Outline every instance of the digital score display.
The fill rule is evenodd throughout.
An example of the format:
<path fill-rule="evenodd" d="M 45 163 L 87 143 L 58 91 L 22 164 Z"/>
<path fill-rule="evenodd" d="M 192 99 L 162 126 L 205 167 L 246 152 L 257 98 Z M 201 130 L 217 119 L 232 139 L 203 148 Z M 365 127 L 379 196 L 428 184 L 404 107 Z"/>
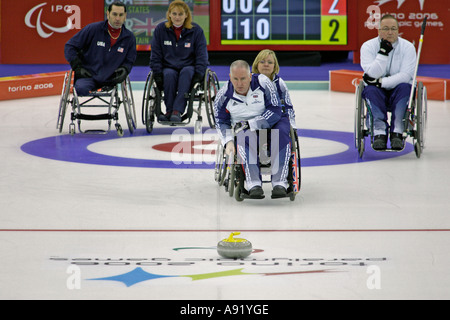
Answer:
<path fill-rule="evenodd" d="M 347 0 L 221 0 L 221 34 L 220 45 L 231 45 L 339 45 L 347 45 Z"/>

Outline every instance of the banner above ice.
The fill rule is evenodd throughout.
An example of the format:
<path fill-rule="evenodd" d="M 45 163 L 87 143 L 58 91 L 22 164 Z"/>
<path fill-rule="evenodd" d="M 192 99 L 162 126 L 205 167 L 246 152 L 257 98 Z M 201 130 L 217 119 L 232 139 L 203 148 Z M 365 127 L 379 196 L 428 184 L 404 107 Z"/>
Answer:
<path fill-rule="evenodd" d="M 450 13 L 449 0 L 359 0 L 357 4 L 358 6 L 358 37 L 357 41 L 359 50 L 354 52 L 354 63 L 360 63 L 360 57 L 359 48 L 365 41 L 377 36 L 377 30 L 379 19 L 384 15 L 388 13 L 396 17 L 399 23 L 399 36 L 408 40 L 417 46 L 419 40 L 422 23 L 425 17 L 427 17 L 426 32 L 425 30 L 424 41 L 420 59 L 421 64 L 450 64 L 450 50 L 448 44 L 450 40 Z"/>
<path fill-rule="evenodd" d="M 22 0 L 19 5 L 17 1 L 2 1 L 1 6 L 1 63 L 8 64 L 49 64 L 66 63 L 64 56 L 64 44 L 84 26 L 98 20 L 103 20 L 103 2 L 88 0 L 73 0 L 67 1 L 45 0 Z"/>
<path fill-rule="evenodd" d="M 383 14 L 390 13 L 398 19 L 400 28 L 400 36 L 412 42 L 417 46 L 424 17 L 428 18 L 420 64 L 450 64 L 450 50 L 448 45 L 450 38 L 450 19 L 449 0 L 319 0 L 291 1 L 289 7 L 285 4 L 280 7 L 269 6 L 273 1 L 208 0 L 186 1 L 192 10 L 195 22 L 199 23 L 204 30 L 210 51 L 258 51 L 265 48 L 270 48 L 277 51 L 354 51 L 354 63 L 359 63 L 359 49 L 364 41 L 377 36 L 377 22 Z M 51 64 L 66 63 L 63 53 L 64 44 L 81 28 L 92 22 L 104 20 L 105 7 L 114 0 L 24 0 L 18 1 L 8 0 L 0 2 L 1 24 L 1 51 L 0 62 L 6 64 Z M 165 12 L 171 0 L 123 0 L 128 9 L 126 26 L 136 34 L 138 50 L 149 51 L 153 31 L 156 25 L 165 19 Z M 321 24 L 316 24 L 318 32 L 313 32 L 308 36 L 319 35 L 321 40 L 302 40 L 301 44 L 290 40 L 278 44 L 277 31 L 282 25 L 286 25 L 287 17 L 296 17 L 305 8 L 315 8 L 314 15 L 322 15 Z M 288 34 L 298 32 L 298 28 L 305 26 L 304 22 L 290 25 Z M 283 19 L 273 14 L 281 10 L 286 14 Z"/>

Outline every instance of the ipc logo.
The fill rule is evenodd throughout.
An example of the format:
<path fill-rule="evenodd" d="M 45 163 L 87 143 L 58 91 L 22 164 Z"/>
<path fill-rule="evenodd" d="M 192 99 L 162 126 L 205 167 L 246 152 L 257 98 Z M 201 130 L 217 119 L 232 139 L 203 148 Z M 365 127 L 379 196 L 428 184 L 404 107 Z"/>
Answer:
<path fill-rule="evenodd" d="M 31 28 L 36 29 L 40 37 L 44 38 L 48 38 L 55 33 L 65 33 L 73 29 L 81 29 L 81 11 L 79 6 L 75 5 L 50 5 L 50 12 L 57 13 L 61 11 L 71 14 L 67 19 L 66 25 L 60 27 L 56 27 L 52 26 L 47 23 L 42 21 L 42 15 L 44 8 L 48 3 L 42 3 L 37 5 L 28 11 L 25 17 L 25 23 L 27 27 Z M 36 22 L 34 24 L 32 20 Z"/>

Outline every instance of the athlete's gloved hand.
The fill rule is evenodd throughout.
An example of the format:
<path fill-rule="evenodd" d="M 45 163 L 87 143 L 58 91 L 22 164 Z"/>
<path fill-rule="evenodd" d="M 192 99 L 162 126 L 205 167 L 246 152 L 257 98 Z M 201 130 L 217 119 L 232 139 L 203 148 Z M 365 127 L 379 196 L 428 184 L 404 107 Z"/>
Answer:
<path fill-rule="evenodd" d="M 204 77 L 202 77 L 204 76 L 198 73 L 195 73 L 192 79 L 191 84 L 191 90 L 197 83 L 201 83 L 202 82 Z"/>
<path fill-rule="evenodd" d="M 86 69 L 82 66 L 82 62 L 80 58 L 78 57 L 77 57 L 70 62 L 70 64 L 72 69 L 75 73 L 75 78 L 77 79 L 84 78 L 88 78 L 92 77 L 92 74 Z"/>
<path fill-rule="evenodd" d="M 377 52 L 383 55 L 388 56 L 389 52 L 391 52 L 393 48 L 392 44 L 387 40 L 383 39 L 382 39 L 380 43 L 380 50 Z"/>
<path fill-rule="evenodd" d="M 376 79 L 371 77 L 366 74 L 363 75 L 363 80 L 367 85 L 371 85 L 375 86 L 379 88 L 381 88 L 382 82 L 382 78 L 380 78 Z"/>
<path fill-rule="evenodd" d="M 86 69 L 82 67 L 78 67 L 80 68 L 75 69 L 75 78 L 79 79 L 82 78 L 91 78 L 92 76 L 92 74 Z"/>
<path fill-rule="evenodd" d="M 74 70 L 75 70 L 81 67 L 82 67 L 82 61 L 78 56 L 75 58 L 71 61 L 70 60 L 70 65 L 73 71 Z"/>
<path fill-rule="evenodd" d="M 112 82 L 117 83 L 122 83 L 126 78 L 128 74 L 128 71 L 126 67 L 122 66 L 121 66 L 114 71 Z"/>
<path fill-rule="evenodd" d="M 153 75 L 157 88 L 161 91 L 163 91 L 164 87 L 163 73 L 156 73 Z"/>
<path fill-rule="evenodd" d="M 237 123 L 236 124 L 234 127 L 234 133 L 237 134 L 240 132 L 249 128 L 249 124 L 248 121 L 241 121 Z"/>

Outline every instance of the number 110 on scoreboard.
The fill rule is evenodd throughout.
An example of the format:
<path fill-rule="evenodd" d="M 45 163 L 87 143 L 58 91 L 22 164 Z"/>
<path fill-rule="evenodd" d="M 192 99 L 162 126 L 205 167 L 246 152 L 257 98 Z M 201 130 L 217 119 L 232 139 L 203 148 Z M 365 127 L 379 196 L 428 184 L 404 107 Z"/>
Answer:
<path fill-rule="evenodd" d="M 221 45 L 228 45 L 347 45 L 347 0 L 221 0 Z"/>

